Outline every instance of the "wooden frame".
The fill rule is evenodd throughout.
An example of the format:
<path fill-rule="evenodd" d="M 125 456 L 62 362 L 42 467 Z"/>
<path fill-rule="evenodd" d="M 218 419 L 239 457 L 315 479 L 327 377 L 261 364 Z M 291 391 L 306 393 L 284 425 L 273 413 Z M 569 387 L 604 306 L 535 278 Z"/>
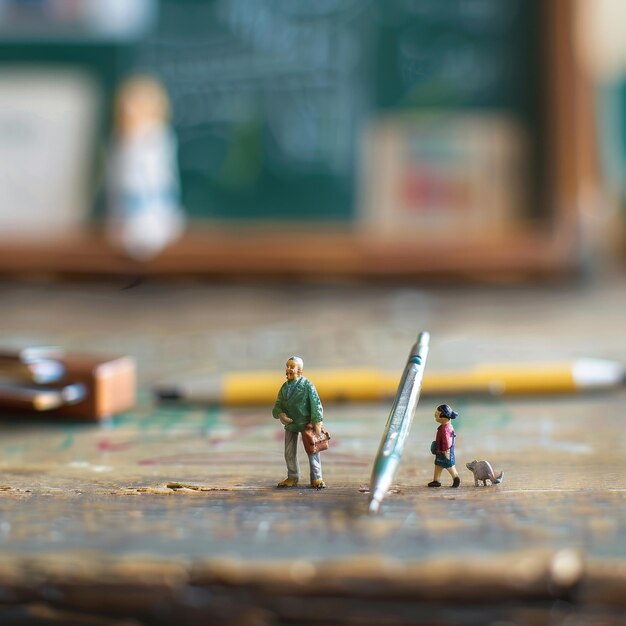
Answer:
<path fill-rule="evenodd" d="M 379 238 L 374 234 L 338 227 L 266 227 L 193 224 L 186 236 L 156 259 L 142 264 L 126 258 L 109 246 L 99 232 L 92 230 L 52 241 L 20 242 L 3 241 L 0 234 L 0 273 L 47 273 L 81 275 L 197 275 L 215 277 L 326 279 L 439 279 L 444 277 L 456 279 L 505 280 L 564 275 L 576 272 L 580 262 L 579 214 L 585 191 L 593 187 L 596 175 L 596 164 L 590 90 L 576 59 L 573 40 L 576 27 L 575 4 L 569 0 L 555 0 L 542 4 L 543 20 L 541 25 L 545 39 L 545 107 L 547 183 L 546 216 L 529 221 L 511 234 L 497 235 L 486 233 L 470 237 L 445 238 L 445 254 L 441 254 L 441 238 L 434 242 L 413 237 Z"/>

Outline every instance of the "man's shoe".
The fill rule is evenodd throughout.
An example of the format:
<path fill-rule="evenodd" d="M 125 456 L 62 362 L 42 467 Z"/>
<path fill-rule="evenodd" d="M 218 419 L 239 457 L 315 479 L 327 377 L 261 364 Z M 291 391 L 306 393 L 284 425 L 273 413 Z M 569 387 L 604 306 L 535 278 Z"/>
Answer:
<path fill-rule="evenodd" d="M 426 486 L 431 487 L 441 487 L 441 483 L 438 481 L 432 481 Z"/>
<path fill-rule="evenodd" d="M 282 488 L 292 487 L 296 487 L 298 484 L 298 479 L 292 478 L 288 478 L 278 483 L 277 487 Z"/>
<path fill-rule="evenodd" d="M 453 480 L 452 488 L 457 488 L 460 486 L 461 482 L 460 477 L 456 476 Z"/>
<path fill-rule="evenodd" d="M 312 480 L 311 482 L 311 486 L 316 489 L 322 489 L 326 488 L 326 485 L 322 479 L 318 479 L 316 480 Z"/>

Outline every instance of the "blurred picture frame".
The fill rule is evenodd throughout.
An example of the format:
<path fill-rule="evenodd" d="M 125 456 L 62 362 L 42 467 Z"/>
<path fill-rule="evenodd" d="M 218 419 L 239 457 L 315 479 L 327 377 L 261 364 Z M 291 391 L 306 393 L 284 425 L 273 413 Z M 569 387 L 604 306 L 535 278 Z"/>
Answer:
<path fill-rule="evenodd" d="M 515 117 L 498 112 L 475 113 L 429 112 L 390 115 L 373 121 L 366 131 L 363 146 L 363 165 L 360 224 L 363 229 L 387 237 L 411 234 L 416 237 L 425 232 L 431 238 L 456 238 L 460 232 L 471 236 L 487 232 L 504 234 L 519 227 L 526 217 L 532 178 L 530 171 L 528 137 L 524 128 Z"/>
<path fill-rule="evenodd" d="M 3 66 L 0 70 L 0 162 L 4 163 L 0 171 L 0 230 L 3 236 L 20 240 L 58 238 L 79 232 L 85 226 L 92 197 L 93 170 L 100 99 L 99 87 L 89 75 L 78 70 Z"/>

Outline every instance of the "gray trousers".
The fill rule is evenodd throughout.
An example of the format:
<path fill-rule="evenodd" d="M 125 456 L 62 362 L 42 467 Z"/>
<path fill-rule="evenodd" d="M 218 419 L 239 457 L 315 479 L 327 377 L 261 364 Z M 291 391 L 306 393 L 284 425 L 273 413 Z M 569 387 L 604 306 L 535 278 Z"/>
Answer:
<path fill-rule="evenodd" d="M 297 456 L 297 446 L 300 433 L 285 430 L 285 457 L 288 473 L 288 478 L 293 479 L 300 479 L 300 468 Z M 322 467 L 321 465 L 320 452 L 312 455 L 308 455 L 310 470 L 310 481 L 322 479 Z"/>

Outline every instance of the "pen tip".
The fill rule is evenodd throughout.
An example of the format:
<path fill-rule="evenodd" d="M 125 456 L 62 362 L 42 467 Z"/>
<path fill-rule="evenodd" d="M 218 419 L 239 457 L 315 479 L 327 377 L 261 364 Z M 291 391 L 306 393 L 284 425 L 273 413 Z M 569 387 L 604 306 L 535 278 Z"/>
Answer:
<path fill-rule="evenodd" d="M 372 514 L 378 513 L 378 512 L 380 508 L 380 503 L 377 499 L 373 499 L 369 501 L 368 512 Z"/>

